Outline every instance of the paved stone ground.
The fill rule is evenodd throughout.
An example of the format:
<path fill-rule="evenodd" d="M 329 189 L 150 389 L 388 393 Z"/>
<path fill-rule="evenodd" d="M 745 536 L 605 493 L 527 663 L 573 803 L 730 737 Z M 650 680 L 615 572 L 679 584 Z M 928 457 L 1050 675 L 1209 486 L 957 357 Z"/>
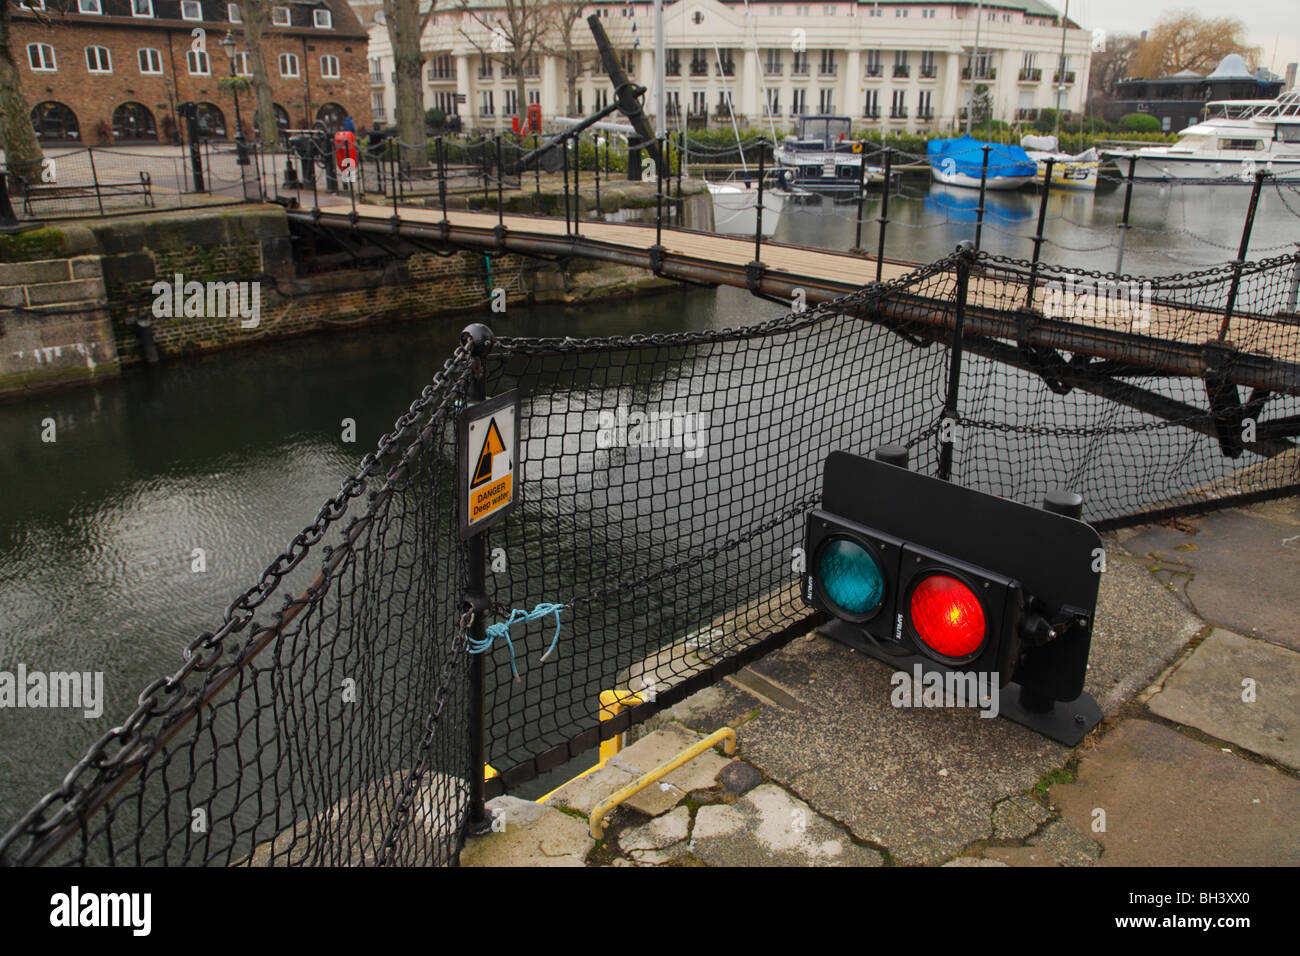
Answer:
<path fill-rule="evenodd" d="M 891 668 L 812 633 L 656 718 L 649 733 L 596 773 L 566 785 L 543 808 L 502 797 L 499 832 L 473 841 L 462 862 L 471 865 L 881 865 L 1022 866 L 1300 865 L 1300 624 L 1300 499 L 1290 499 L 1111 535 L 1087 680 L 1107 719 L 1073 751 L 1005 720 L 987 720 L 972 709 L 895 709 L 889 702 Z M 602 840 L 589 836 L 585 818 L 602 798 L 723 724 L 738 730 L 738 759 L 708 753 L 611 814 Z"/>

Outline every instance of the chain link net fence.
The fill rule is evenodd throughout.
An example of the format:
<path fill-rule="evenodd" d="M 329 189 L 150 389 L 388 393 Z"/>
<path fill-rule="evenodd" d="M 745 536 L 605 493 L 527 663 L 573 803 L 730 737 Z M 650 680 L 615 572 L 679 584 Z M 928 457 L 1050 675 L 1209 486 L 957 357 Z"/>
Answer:
<path fill-rule="evenodd" d="M 55 863 L 86 865 L 334 865 L 448 863 L 459 852 L 469 801 L 470 764 L 465 646 L 456 625 L 465 570 L 454 518 L 455 423 L 472 375 L 468 350 L 461 348 L 317 515 L 249 589 L 230 604 L 219 627 L 189 643 L 182 668 L 143 689 L 136 712 L 102 738 L 53 790 L 0 839 L 0 859 L 8 864 Z M 278 611 L 268 602 L 278 594 L 285 601 Z"/>

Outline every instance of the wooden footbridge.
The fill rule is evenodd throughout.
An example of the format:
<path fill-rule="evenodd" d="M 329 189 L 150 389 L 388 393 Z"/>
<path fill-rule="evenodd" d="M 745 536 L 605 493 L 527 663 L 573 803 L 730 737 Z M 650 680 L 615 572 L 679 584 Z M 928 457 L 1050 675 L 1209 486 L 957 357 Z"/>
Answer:
<path fill-rule="evenodd" d="M 1293 308 L 1251 312 L 1248 297 L 1231 291 L 1226 309 L 1187 286 L 1198 305 L 1187 305 L 1187 295 L 1162 298 L 1174 285 L 1156 279 L 1157 294 L 1143 314 L 1043 314 L 1053 283 L 1059 288 L 1065 274 L 1051 267 L 981 256 L 973 268 L 964 316 L 965 348 L 1038 372 L 1058 386 L 1083 388 L 1167 418 L 1187 418 L 1199 410 L 1121 381 L 1124 377 L 1162 375 L 1204 378 L 1213 388 L 1215 401 L 1244 406 L 1273 394 L 1300 394 L 1300 325 Z M 905 284 L 921 263 L 827 249 L 801 247 L 763 239 L 667 227 L 661 217 L 650 223 L 619 223 L 551 217 L 341 201 L 316 208 L 290 210 L 290 217 L 305 227 L 384 244 L 399 240 L 422 246 L 517 254 L 547 259 L 583 258 L 637 267 L 684 282 L 735 286 L 788 305 L 801 290 L 809 306 L 834 300 L 879 282 L 900 282 L 899 293 L 887 296 L 867 318 L 920 338 L 949 341 L 955 321 L 954 282 Z M 1283 284 L 1293 280 L 1298 261 L 1276 263 Z M 1254 389 L 1249 401 L 1223 394 L 1232 385 Z M 1226 271 L 1206 282 L 1223 284 L 1232 277 Z M 1235 285 L 1245 287 L 1252 274 L 1242 280 L 1240 263 Z M 1300 430 L 1289 426 L 1276 437 Z"/>

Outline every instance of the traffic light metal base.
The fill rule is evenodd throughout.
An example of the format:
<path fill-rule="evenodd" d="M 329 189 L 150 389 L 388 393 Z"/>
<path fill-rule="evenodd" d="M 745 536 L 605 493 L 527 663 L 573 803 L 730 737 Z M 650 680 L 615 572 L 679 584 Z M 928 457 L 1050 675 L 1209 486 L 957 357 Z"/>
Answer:
<path fill-rule="evenodd" d="M 1013 680 L 999 690 L 998 715 L 1028 728 L 1065 746 L 1074 747 L 1101 721 L 1103 715 L 1094 698 L 1086 692 L 1071 702 L 1053 701 L 1046 711 L 1033 706 L 1036 701 L 1022 701 L 1022 687 Z M 923 671 L 945 673 L 951 669 L 919 654 L 891 654 L 863 635 L 857 627 L 844 621 L 833 620 L 818 629 L 826 636 L 857 651 L 910 674 L 914 666 L 920 665 Z"/>

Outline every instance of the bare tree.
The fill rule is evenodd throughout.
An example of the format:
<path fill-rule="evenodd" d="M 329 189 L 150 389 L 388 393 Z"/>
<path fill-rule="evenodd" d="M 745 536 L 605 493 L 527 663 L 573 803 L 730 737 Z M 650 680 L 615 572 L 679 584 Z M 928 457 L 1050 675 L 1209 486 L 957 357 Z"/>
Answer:
<path fill-rule="evenodd" d="M 1246 44 L 1246 26 L 1242 21 L 1229 17 L 1206 19 L 1190 11 L 1176 11 L 1163 15 L 1140 44 L 1130 72 L 1134 77 L 1155 78 L 1187 70 L 1203 74 L 1210 72 L 1225 55 L 1236 53 L 1249 61 L 1258 60 L 1261 50 Z"/>
<path fill-rule="evenodd" d="M 575 31 L 582 20 L 585 7 L 579 0 L 552 0 L 550 17 L 553 27 L 550 47 L 547 52 L 560 58 L 564 65 L 567 96 L 565 108 L 568 116 L 575 116 L 577 111 L 575 96 L 578 79 L 583 71 L 583 54 L 575 47 Z"/>
<path fill-rule="evenodd" d="M 260 137 L 263 144 L 270 149 L 276 149 L 280 147 L 278 123 L 275 116 L 272 91 L 262 45 L 266 29 L 270 25 L 271 5 L 267 0 L 239 0 L 240 17 L 243 22 L 243 36 L 252 71 L 252 86 L 255 96 Z"/>
<path fill-rule="evenodd" d="M 18 70 L 11 47 L 11 7 L 8 0 L 0 0 L 0 142 L 5 150 L 6 165 L 10 171 L 27 179 L 34 179 L 39 175 L 44 159 L 31 119 L 31 110 L 21 90 Z M 39 20 L 48 25 L 50 20 L 40 11 L 33 11 Z"/>
<path fill-rule="evenodd" d="M 525 79 L 525 68 L 539 54 L 547 51 L 547 38 L 552 28 L 555 5 L 545 0 L 501 0 L 500 15 L 491 14 L 484 10 L 471 9 L 468 0 L 460 0 L 460 9 L 482 28 L 471 33 L 461 27 L 460 32 L 489 62 L 500 63 L 514 80 L 516 96 L 516 109 L 522 111 L 526 102 Z"/>
<path fill-rule="evenodd" d="M 1089 85 L 1089 103 L 1098 104 L 1114 96 L 1119 82 L 1127 78 L 1139 46 L 1138 37 L 1130 34 L 1116 34 L 1106 36 L 1105 51 L 1093 52 L 1090 62 Z"/>
<path fill-rule="evenodd" d="M 383 0 L 383 12 L 394 60 L 395 114 L 398 137 L 402 144 L 403 160 L 411 166 L 428 165 L 427 138 L 424 115 L 422 80 L 424 57 L 421 47 L 421 39 L 435 10 L 436 0 Z"/>

